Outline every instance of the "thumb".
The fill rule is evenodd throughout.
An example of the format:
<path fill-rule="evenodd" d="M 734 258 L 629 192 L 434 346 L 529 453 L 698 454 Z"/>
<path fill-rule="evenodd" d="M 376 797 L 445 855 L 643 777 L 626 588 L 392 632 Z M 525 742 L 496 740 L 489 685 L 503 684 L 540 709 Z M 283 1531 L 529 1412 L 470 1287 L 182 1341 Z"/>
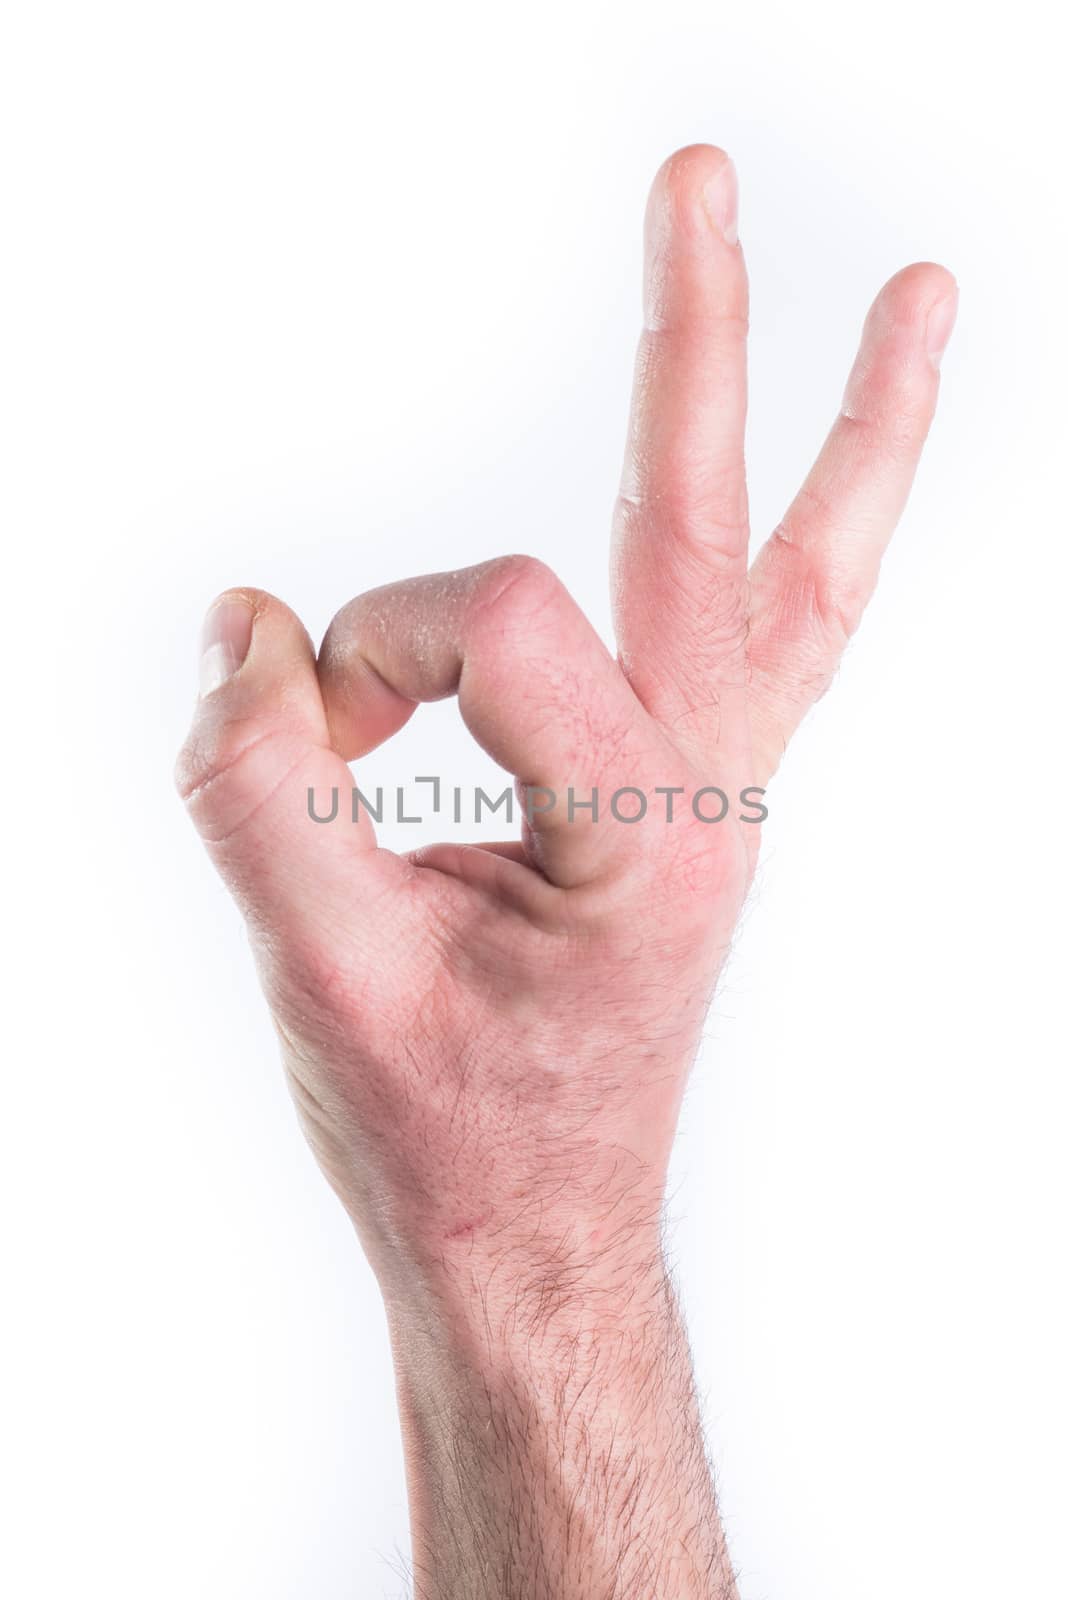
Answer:
<path fill-rule="evenodd" d="M 330 745 L 311 640 L 293 611 L 259 589 L 234 589 L 222 594 L 209 609 L 202 634 L 200 692 L 191 729 L 177 760 L 176 784 L 215 864 L 249 921 L 274 934 L 296 932 L 312 919 L 321 927 L 336 901 L 351 894 L 352 877 L 363 861 L 379 859 L 369 818 L 351 822 L 352 777 L 347 766 Z M 331 826 L 316 825 L 310 814 L 307 791 L 314 790 L 316 813 L 328 817 L 337 790 L 337 814 Z"/>

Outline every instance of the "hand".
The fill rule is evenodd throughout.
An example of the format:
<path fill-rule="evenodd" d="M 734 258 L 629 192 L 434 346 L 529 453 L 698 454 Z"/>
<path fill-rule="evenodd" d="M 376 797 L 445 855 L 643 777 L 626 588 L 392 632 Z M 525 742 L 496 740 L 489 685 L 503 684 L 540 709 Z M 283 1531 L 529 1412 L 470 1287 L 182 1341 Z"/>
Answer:
<path fill-rule="evenodd" d="M 416 1522 L 425 1535 L 428 1594 L 548 1594 L 610 1595 L 606 1549 L 624 1513 L 591 1512 L 580 1568 L 560 1557 L 558 1578 L 477 1581 L 486 1552 L 458 1544 L 451 1576 L 441 1577 L 443 1483 L 457 1467 L 428 1413 L 427 1362 L 449 1394 L 490 1370 L 529 1407 L 596 1368 L 618 1414 L 633 1363 L 677 1411 L 690 1406 L 687 1377 L 674 1387 L 663 1345 L 674 1322 L 658 1249 L 664 1179 L 682 1092 L 715 981 L 752 873 L 759 830 L 739 795 L 765 786 L 800 718 L 828 684 L 872 589 L 930 423 L 957 296 L 951 276 L 933 264 L 907 267 L 882 290 L 869 315 L 840 416 L 797 498 L 750 568 L 744 458 L 747 279 L 737 236 L 735 172 L 722 151 L 700 146 L 678 152 L 658 173 L 648 207 L 644 330 L 614 540 L 613 586 L 619 654 L 614 660 L 551 572 L 527 556 L 398 583 L 361 596 L 336 614 L 318 656 L 289 608 L 259 590 L 230 591 L 208 615 L 204 692 L 179 767 L 179 784 L 212 856 L 245 914 L 299 1111 L 318 1160 L 353 1218 L 386 1299 L 416 1454 L 438 1459 L 429 1495 L 415 1467 Z M 521 843 L 435 847 L 401 857 L 377 848 L 369 818 L 349 822 L 350 761 L 380 745 L 424 702 L 455 693 L 474 738 L 517 779 L 530 808 Z M 703 1508 L 686 1530 L 643 1500 L 643 1549 L 632 1592 L 663 1596 L 730 1592 L 703 1471 L 691 1463 L 682 1500 Z M 631 1416 L 646 1462 L 679 1476 L 670 1436 Z M 718 823 L 697 816 L 693 797 L 714 784 L 728 797 L 730 813 Z M 587 1475 L 605 1437 L 604 1405 L 584 1415 Z M 646 817 L 624 822 L 609 803 L 623 789 L 647 796 Z M 340 790 L 339 819 L 327 827 L 309 820 L 308 789 L 322 808 Z M 580 1487 L 563 1443 L 551 1453 L 561 1482 Z M 598 791 L 599 815 L 566 807 Z M 630 793 L 616 807 L 626 817 L 641 803 Z"/>

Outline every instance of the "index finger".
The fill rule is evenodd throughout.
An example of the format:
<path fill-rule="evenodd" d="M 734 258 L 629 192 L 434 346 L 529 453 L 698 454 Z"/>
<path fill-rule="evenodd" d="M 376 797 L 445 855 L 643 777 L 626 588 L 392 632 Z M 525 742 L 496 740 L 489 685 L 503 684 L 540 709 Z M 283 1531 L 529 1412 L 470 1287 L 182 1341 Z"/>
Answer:
<path fill-rule="evenodd" d="M 656 732 L 595 630 L 550 570 L 532 558 L 518 556 L 392 584 L 351 601 L 332 621 L 320 651 L 319 672 L 332 743 L 349 760 L 378 746 L 408 720 L 418 703 L 456 694 L 466 724 L 488 753 L 519 780 L 524 796 L 524 815 L 534 859 L 554 883 L 570 888 L 634 860 L 639 849 L 631 829 L 617 822 L 606 805 L 613 789 L 632 783 Z M 606 803 L 589 808 L 594 790 Z"/>

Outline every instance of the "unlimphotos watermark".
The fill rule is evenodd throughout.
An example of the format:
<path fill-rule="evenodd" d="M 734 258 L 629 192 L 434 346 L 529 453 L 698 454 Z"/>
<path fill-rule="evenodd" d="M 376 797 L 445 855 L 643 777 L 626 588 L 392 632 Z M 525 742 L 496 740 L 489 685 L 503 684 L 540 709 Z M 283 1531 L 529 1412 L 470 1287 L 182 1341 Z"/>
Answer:
<path fill-rule="evenodd" d="M 635 785 L 623 785 L 609 792 L 596 787 L 581 792 L 571 785 L 561 793 L 549 787 L 523 784 L 505 788 L 496 798 L 480 787 L 447 789 L 439 776 L 416 776 L 411 784 L 425 786 L 415 800 L 403 783 L 391 791 L 392 814 L 387 815 L 386 789 L 377 786 L 371 798 L 354 785 L 343 808 L 340 788 L 331 787 L 327 805 L 311 786 L 307 791 L 307 815 L 317 824 L 331 824 L 343 818 L 356 824 L 363 813 L 376 823 L 420 824 L 427 820 L 425 812 L 440 816 L 448 809 L 452 822 L 480 824 L 488 814 L 513 823 L 518 809 L 532 827 L 549 816 L 570 823 L 598 823 L 609 818 L 621 824 L 635 824 L 651 819 L 670 824 L 689 814 L 702 824 L 715 825 L 734 815 L 743 823 L 760 824 L 769 816 L 763 801 L 766 789 L 752 785 L 739 789 L 733 798 L 720 786 L 706 785 L 691 791 L 679 785 L 654 786 L 651 790 Z M 418 806 L 418 811 L 409 812 L 409 805 Z"/>

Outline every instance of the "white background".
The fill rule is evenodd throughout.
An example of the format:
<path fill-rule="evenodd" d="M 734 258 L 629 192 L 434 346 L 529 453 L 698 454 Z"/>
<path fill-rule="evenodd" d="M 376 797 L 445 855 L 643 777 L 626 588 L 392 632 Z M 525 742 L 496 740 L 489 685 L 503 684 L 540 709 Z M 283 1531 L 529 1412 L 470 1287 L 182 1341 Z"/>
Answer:
<path fill-rule="evenodd" d="M 5 594 L 4 901 L 12 932 L 4 1034 L 5 1573 L 11 1600 L 98 1595 L 114 1600 L 337 1600 L 402 1594 L 406 1530 L 402 1473 L 382 1312 L 353 1235 L 299 1139 L 238 920 L 170 790 L 170 767 L 192 703 L 198 618 L 222 586 L 257 583 L 287 598 L 317 635 L 346 598 L 381 581 L 524 549 L 548 560 L 607 632 L 605 554 L 637 327 L 641 206 L 656 165 L 674 146 L 708 139 L 736 157 L 753 294 L 751 461 L 755 538 L 774 525 L 831 420 L 867 301 L 900 264 L 934 257 L 958 273 L 962 306 L 927 459 L 864 630 L 774 787 L 765 859 L 686 1106 L 675 1174 L 675 1246 L 743 1600 L 875 1600 L 1065 1594 L 1064 985 L 1063 779 L 1065 187 L 1061 63 L 1040 5 L 842 4 L 459 5 L 36 3 L 9 8 L 0 53 Z M 365 775 L 403 780 L 435 758 L 463 784 L 485 767 L 448 706 L 427 711 Z"/>

